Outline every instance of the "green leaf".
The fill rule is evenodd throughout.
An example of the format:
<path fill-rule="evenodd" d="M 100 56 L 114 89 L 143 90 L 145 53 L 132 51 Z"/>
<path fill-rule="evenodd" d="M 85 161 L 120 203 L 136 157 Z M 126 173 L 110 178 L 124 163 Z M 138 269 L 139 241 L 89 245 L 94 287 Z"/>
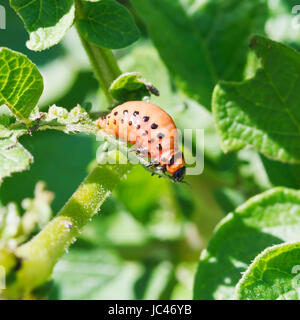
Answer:
<path fill-rule="evenodd" d="M 81 13 L 77 20 L 79 30 L 82 36 L 88 40 L 100 46 L 112 49 L 117 49 L 125 47 L 136 41 L 139 37 L 139 32 L 130 14 L 126 8 L 114 0 L 102 0 L 95 2 L 85 2 L 82 4 Z"/>
<path fill-rule="evenodd" d="M 219 206 L 223 209 L 224 213 L 226 213 L 230 212 L 235 209 L 238 205 L 241 205 L 245 200 L 245 199 L 242 193 L 236 190 L 228 188 L 220 188 L 216 190 L 215 189 L 214 195 Z"/>
<path fill-rule="evenodd" d="M 106 286 L 117 277 L 121 270 L 121 264 L 115 256 L 109 252 L 102 249 L 90 248 L 72 248 L 69 253 L 62 258 L 55 267 L 53 273 L 52 277 L 55 283 L 55 287 L 51 290 L 49 298 L 52 299 L 97 299 L 97 295 L 102 291 L 105 291 L 105 286 Z"/>
<path fill-rule="evenodd" d="M 295 6 L 300 4 L 299 3 L 297 0 L 281 0 L 280 2 L 284 5 L 288 7 L 289 11 L 290 10 Z"/>
<path fill-rule="evenodd" d="M 208 108 L 211 106 L 211 97 L 214 86 L 219 79 L 234 80 L 241 80 L 247 60 L 249 36 L 254 32 L 262 32 L 267 10 L 265 0 L 248 0 L 244 1 L 236 0 L 213 0 L 204 2 L 195 0 L 131 0 L 139 16 L 146 22 L 150 35 L 162 58 L 172 75 L 178 87 L 182 89 L 186 94 Z"/>
<path fill-rule="evenodd" d="M 21 144 L 17 142 L 16 138 L 12 137 L 13 138 L 0 138 L 0 182 L 4 177 L 8 177 L 13 173 L 22 171 L 28 168 L 33 161 L 33 157 L 31 155 Z"/>
<path fill-rule="evenodd" d="M 3 106 L 0 106 L 0 133 L 1 138 L 3 135 L 3 130 L 4 130 L 11 124 L 16 120 L 9 108 L 5 105 L 1 105 Z"/>
<path fill-rule="evenodd" d="M 136 166 L 132 171 L 125 181 L 121 182 L 116 189 L 116 191 L 118 198 L 124 205 L 129 212 L 138 220 L 144 223 L 149 221 L 153 216 L 155 210 L 158 207 L 159 197 L 167 192 L 168 185 L 168 181 L 164 179 L 158 179 L 155 177 L 151 177 L 151 174 L 139 166 Z"/>
<path fill-rule="evenodd" d="M 235 287 L 241 277 L 241 273 L 245 271 L 256 256 L 267 247 L 285 242 L 300 241 L 300 191 L 282 188 L 275 188 L 252 198 L 233 212 L 226 216 L 217 227 L 214 235 L 210 241 L 206 250 L 202 253 L 199 264 L 194 286 L 194 299 L 233 299 Z"/>
<path fill-rule="evenodd" d="M 43 91 L 43 79 L 37 68 L 26 56 L 6 48 L 0 48 L 0 105 L 4 104 L 7 105 L 12 112 L 18 119 L 23 120 L 27 119 L 35 107 Z"/>
<path fill-rule="evenodd" d="M 73 23 L 75 13 L 73 0 L 62 0 L 58 1 L 46 0 L 10 0 L 11 7 L 16 11 L 23 21 L 28 32 L 29 32 L 30 38 L 26 44 L 29 49 L 36 51 L 44 50 L 60 42 Z"/>
<path fill-rule="evenodd" d="M 276 186 L 282 186 L 290 188 L 300 189 L 300 164 L 292 164 L 284 163 L 277 161 L 269 159 L 261 155 L 261 160 L 271 185 Z"/>
<path fill-rule="evenodd" d="M 109 89 L 112 96 L 120 103 L 128 101 L 142 100 L 146 97 L 150 97 L 152 92 L 156 96 L 160 95 L 159 94 L 158 90 L 150 83 L 145 80 L 140 73 L 136 72 L 132 72 L 123 74 L 116 79 L 111 85 Z"/>
<path fill-rule="evenodd" d="M 45 283 L 49 278 L 55 265 L 59 259 L 79 235 L 80 231 L 100 209 L 103 203 L 122 178 L 124 178 L 131 168 L 131 164 L 121 165 L 111 165 L 107 164 L 102 166 L 95 166 L 91 172 L 55 218 L 47 224 L 39 234 L 30 241 L 17 248 L 16 255 L 22 257 L 26 257 L 21 269 L 17 271 L 17 276 L 18 281 L 14 282 L 5 292 L 5 296 L 10 299 L 14 297 L 28 294 L 34 289 Z M 119 154 L 111 152 L 108 156 L 110 163 Z"/>
<path fill-rule="evenodd" d="M 257 71 L 255 77 L 242 83 L 222 82 L 215 87 L 213 102 L 213 111 L 218 132 L 221 138 L 224 152 L 238 150 L 247 146 L 251 146 L 266 156 L 273 159 L 291 163 L 300 163 L 300 150 L 299 146 L 300 136 L 300 111 L 299 106 L 300 96 L 298 88 L 300 83 L 300 54 L 293 49 L 284 45 L 256 35 L 251 42 L 251 46 L 261 61 L 261 66 Z"/>
<path fill-rule="evenodd" d="M 236 297 L 241 300 L 299 300 L 300 296 L 299 275 L 297 275 L 300 269 L 299 260 L 300 262 L 300 242 L 294 242 L 275 246 L 268 248 L 256 257 L 239 282 L 236 291 Z"/>
<path fill-rule="evenodd" d="M 33 133 L 33 136 L 27 136 L 22 137 L 22 143 L 32 154 L 34 158 L 34 165 L 28 170 L 4 180 L 3 184 L 0 190 L 0 198 L 5 203 L 13 201 L 20 202 L 25 198 L 31 197 L 37 182 L 41 180 L 45 181 L 50 190 L 56 194 L 52 206 L 53 212 L 57 213 L 71 196 L 74 191 L 86 176 L 86 169 L 88 165 L 95 157 L 94 147 L 95 137 L 86 135 L 67 135 L 61 132 L 49 131 Z M 63 175 L 64 179 L 60 179 Z"/>
<path fill-rule="evenodd" d="M 172 264 L 166 261 L 161 263 L 137 261 L 130 261 L 122 260 L 114 254 L 115 250 L 85 246 L 80 247 L 80 239 L 75 247 L 71 248 L 70 252 L 61 259 L 55 267 L 53 274 L 54 285 L 48 297 L 50 299 L 126 299 L 161 299 L 170 282 L 174 279 Z"/>

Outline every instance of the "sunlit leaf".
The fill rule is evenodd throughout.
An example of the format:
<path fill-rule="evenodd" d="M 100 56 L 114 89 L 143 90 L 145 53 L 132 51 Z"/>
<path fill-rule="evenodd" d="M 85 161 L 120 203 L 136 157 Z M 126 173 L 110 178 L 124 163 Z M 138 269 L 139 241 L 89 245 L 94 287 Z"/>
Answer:
<path fill-rule="evenodd" d="M 43 80 L 41 75 L 36 67 L 26 56 L 6 48 L 0 48 L 0 105 L 3 104 L 7 105 L 14 115 L 21 120 L 27 119 L 35 107 L 43 91 Z"/>
<path fill-rule="evenodd" d="M 283 188 L 275 188 L 250 199 L 233 212 L 226 216 L 216 229 L 215 233 L 209 243 L 207 248 L 201 255 L 194 287 L 194 299 L 233 299 L 235 287 L 244 272 L 259 253 L 267 247 L 289 241 L 300 241 L 300 192 Z"/>
<path fill-rule="evenodd" d="M 266 1 L 262 0 L 232 0 L 228 1 L 216 0 L 202 2 L 197 0 L 131 0 L 138 14 L 146 24 L 152 39 L 176 83 L 186 94 L 210 110 L 213 87 L 219 79 L 234 80 L 241 80 L 246 65 L 248 50 L 248 39 L 253 32 L 262 32 L 267 13 Z"/>
<path fill-rule="evenodd" d="M 0 141 L 0 182 L 4 177 L 8 177 L 13 173 L 22 171 L 28 168 L 33 161 L 33 157 L 31 155 L 21 144 L 17 142 L 15 138 L 2 138 Z"/>
<path fill-rule="evenodd" d="M 299 275 L 300 267 L 299 263 L 300 259 L 300 242 L 296 242 L 294 243 L 284 244 L 271 247 L 259 254 L 243 275 L 237 286 L 236 295 L 237 299 L 246 300 L 300 300 L 300 294 Z"/>
<path fill-rule="evenodd" d="M 143 98 L 148 97 L 152 94 L 159 96 L 158 90 L 150 83 L 145 80 L 140 73 L 132 72 L 123 74 L 114 81 L 111 85 L 109 90 L 112 96 L 120 103 L 124 102 L 129 101 L 143 100 Z"/>
<path fill-rule="evenodd" d="M 73 23 L 75 13 L 73 0 L 62 0 L 58 1 L 46 0 L 35 0 L 31 1 L 25 0 L 10 0 L 11 7 L 16 11 L 23 21 L 31 39 L 27 43 L 27 47 L 32 50 L 37 51 L 46 49 L 60 42 Z"/>
<path fill-rule="evenodd" d="M 213 108 L 217 129 L 221 139 L 224 151 L 234 151 L 251 146 L 266 156 L 273 159 L 291 163 L 300 163 L 300 150 L 299 146 L 300 136 L 300 110 L 299 106 L 300 96 L 298 88 L 300 83 L 299 75 L 300 71 L 300 54 L 293 49 L 284 45 L 256 35 L 251 42 L 251 46 L 261 61 L 261 65 L 254 78 L 240 83 L 232 82 L 221 82 L 214 91 Z"/>

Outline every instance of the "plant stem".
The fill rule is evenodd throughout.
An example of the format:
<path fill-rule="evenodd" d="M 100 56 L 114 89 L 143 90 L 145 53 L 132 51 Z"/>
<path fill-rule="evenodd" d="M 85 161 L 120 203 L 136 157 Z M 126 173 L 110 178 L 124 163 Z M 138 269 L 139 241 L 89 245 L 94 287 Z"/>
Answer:
<path fill-rule="evenodd" d="M 109 92 L 109 88 L 111 84 L 121 73 L 121 71 L 113 54 L 111 50 L 98 46 L 92 43 L 87 41 L 80 33 L 77 22 L 76 24 L 76 28 L 79 36 L 81 40 L 83 46 L 89 58 L 91 64 L 100 84 L 102 89 L 104 92 L 109 103 L 113 103 L 114 102 Z M 78 20 L 84 18 L 84 13 L 82 8 L 82 4 L 81 0 L 76 0 L 75 2 L 76 12 L 76 16 Z"/>
<path fill-rule="evenodd" d="M 19 247 L 16 251 L 16 256 L 22 260 L 21 268 L 17 273 L 17 280 L 5 292 L 7 298 L 19 299 L 28 297 L 32 289 L 42 284 L 48 280 L 53 268 L 59 259 L 76 239 L 82 229 L 99 210 L 101 205 L 121 179 L 128 173 L 131 168 L 131 164 L 123 165 L 108 165 L 97 166 L 88 176 L 54 219 L 35 237 L 30 241 Z"/>
<path fill-rule="evenodd" d="M 76 239 L 82 229 L 99 210 L 101 205 L 110 194 L 114 188 L 124 176 L 128 173 L 131 168 L 130 164 L 123 165 L 104 165 L 95 167 L 55 218 L 35 237 L 30 241 L 21 246 L 16 250 L 15 255 L 22 260 L 21 267 L 16 273 L 16 280 L 9 286 L 5 292 L 6 298 L 18 299 L 29 297 L 33 289 L 43 284 L 48 280 L 55 265 L 59 259 Z M 78 31 L 79 35 L 96 75 L 109 103 L 113 103 L 113 99 L 108 91 L 111 84 L 121 73 L 116 60 L 113 54 L 110 50 L 99 47 L 89 42 L 82 37 Z M 81 18 L 85 15 L 82 10 L 82 4 L 80 0 L 75 0 L 77 18 Z M 119 157 L 124 156 L 119 153 Z M 111 155 L 115 159 L 116 155 Z"/>

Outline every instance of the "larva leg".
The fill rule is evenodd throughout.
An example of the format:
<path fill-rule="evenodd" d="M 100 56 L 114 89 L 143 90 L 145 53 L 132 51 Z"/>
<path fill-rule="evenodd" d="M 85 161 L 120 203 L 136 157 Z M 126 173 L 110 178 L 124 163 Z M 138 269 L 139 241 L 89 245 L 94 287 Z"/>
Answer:
<path fill-rule="evenodd" d="M 167 172 L 167 166 L 165 165 L 164 164 L 161 168 L 161 169 L 163 173 Z"/>
<path fill-rule="evenodd" d="M 149 155 L 148 154 L 148 150 L 145 148 L 138 148 L 137 151 L 143 156 Z"/>
<path fill-rule="evenodd" d="M 161 166 L 160 163 L 157 167 L 157 169 L 164 173 L 167 172 L 167 168 L 166 165 Z"/>
<path fill-rule="evenodd" d="M 140 153 L 138 148 L 137 147 L 133 147 L 129 149 L 129 152 L 133 152 Z"/>
<path fill-rule="evenodd" d="M 147 149 L 143 148 L 140 148 L 136 146 L 132 147 L 129 149 L 129 152 L 136 152 L 138 154 L 145 155 L 149 154 L 148 153 Z"/>
<path fill-rule="evenodd" d="M 155 168 L 159 166 L 160 164 L 158 160 L 154 160 L 150 162 L 147 166 L 147 168 Z"/>

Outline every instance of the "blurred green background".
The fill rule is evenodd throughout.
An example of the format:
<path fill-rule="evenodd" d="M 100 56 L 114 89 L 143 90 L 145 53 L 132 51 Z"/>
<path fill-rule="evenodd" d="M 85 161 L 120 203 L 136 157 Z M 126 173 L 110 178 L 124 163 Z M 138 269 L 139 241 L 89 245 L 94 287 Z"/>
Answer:
<path fill-rule="evenodd" d="M 115 52 L 123 72 L 138 71 L 160 90 L 160 97 L 152 98 L 152 102 L 161 106 L 172 115 L 179 128 L 205 128 L 205 168 L 202 175 L 187 178 L 189 185 L 171 183 L 167 180 L 151 176 L 149 172 L 138 166 L 129 174 L 128 179 L 122 182 L 101 209 L 99 213 L 86 227 L 78 240 L 55 268 L 49 298 L 54 299 L 191 299 L 194 276 L 201 251 L 206 245 L 216 225 L 227 213 L 250 197 L 272 186 L 281 185 L 300 188 L 299 175 L 284 165 L 264 158 L 251 150 L 225 155 L 221 151 L 211 114 L 195 102 L 184 97 L 178 92 L 148 35 L 145 26 L 133 10 L 128 1 L 120 1 L 131 10 L 142 33 L 140 40 L 128 48 Z M 56 195 L 52 205 L 53 216 L 57 213 L 85 177 L 94 158 L 99 144 L 94 138 L 82 135 L 70 136 L 57 132 L 37 132 L 33 137 L 25 136 L 20 141 L 31 153 L 35 160 L 29 171 L 18 173 L 5 180 L 0 189 L 0 200 L 3 206 L 10 202 L 21 203 L 22 199 L 33 196 L 35 186 L 38 181 L 45 181 L 48 189 Z M 60 44 L 46 51 L 37 53 L 28 50 L 25 45 L 28 36 L 21 21 L 5 0 L 4 5 L 7 11 L 7 30 L 0 30 L 1 45 L 24 53 L 37 65 L 45 80 L 45 89 L 40 104 L 40 109 L 45 110 L 53 104 L 71 109 L 78 103 L 92 102 L 93 111 L 105 110 L 106 104 L 75 31 L 71 30 Z M 290 13 L 292 1 L 269 1 L 269 18 L 266 22 L 266 34 L 273 38 L 298 47 L 300 43 L 298 35 L 286 31 L 292 17 Z M 289 175 L 295 177 L 291 186 Z M 274 177 L 271 172 L 282 172 Z M 299 167 L 292 169 L 299 173 Z"/>

